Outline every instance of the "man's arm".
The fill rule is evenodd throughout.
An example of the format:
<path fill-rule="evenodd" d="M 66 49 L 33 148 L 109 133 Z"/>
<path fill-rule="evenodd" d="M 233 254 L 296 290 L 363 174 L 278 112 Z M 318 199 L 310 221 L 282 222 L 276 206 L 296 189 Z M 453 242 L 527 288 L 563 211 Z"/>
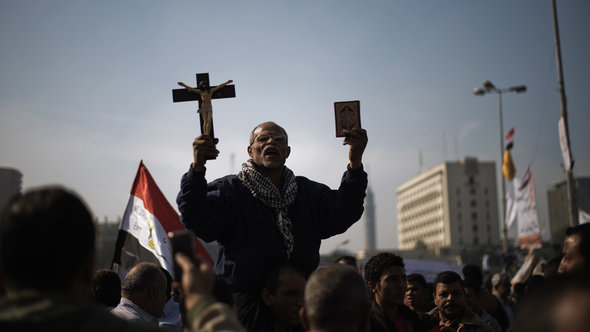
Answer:
<path fill-rule="evenodd" d="M 180 219 L 186 228 L 192 231 L 203 240 L 208 241 L 216 240 L 224 224 L 226 209 L 220 191 L 209 188 L 206 181 L 205 176 L 206 169 L 205 164 L 209 156 L 217 156 L 219 152 L 214 145 L 219 141 L 207 135 L 201 135 L 193 141 L 193 162 L 189 171 L 182 176 L 179 193 L 176 200 L 180 214 Z"/>
<path fill-rule="evenodd" d="M 186 256 L 180 253 L 175 255 L 175 260 L 182 269 L 182 282 L 181 286 L 185 295 L 185 306 L 187 310 L 188 321 L 193 331 L 245 331 L 238 321 L 236 316 L 227 305 L 218 302 L 212 295 L 215 279 L 214 273 L 209 265 L 205 260 L 200 260 L 197 266 Z"/>
<path fill-rule="evenodd" d="M 345 130 L 343 131 L 346 136 L 343 142 L 343 145 L 350 144 L 349 154 L 350 168 L 355 169 L 360 167 L 362 163 L 362 156 L 368 141 L 367 132 L 363 129 L 354 129 L 350 130 Z"/>

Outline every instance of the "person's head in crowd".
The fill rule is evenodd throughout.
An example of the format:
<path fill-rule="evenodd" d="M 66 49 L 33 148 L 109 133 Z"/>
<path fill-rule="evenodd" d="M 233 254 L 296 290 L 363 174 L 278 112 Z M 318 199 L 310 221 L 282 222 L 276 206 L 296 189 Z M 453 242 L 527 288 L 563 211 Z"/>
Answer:
<path fill-rule="evenodd" d="M 479 314 L 482 308 L 481 303 L 481 290 L 482 290 L 477 282 L 471 279 L 464 279 L 463 282 L 464 295 L 465 299 L 465 304 L 475 313 Z"/>
<path fill-rule="evenodd" d="M 497 273 L 493 275 L 491 283 L 492 283 L 492 293 L 502 300 L 506 300 L 510 296 L 512 284 L 511 283 L 511 279 L 509 275 L 505 273 Z"/>
<path fill-rule="evenodd" d="M 376 302 L 381 306 L 398 306 L 403 304 L 406 288 L 406 283 L 405 266 L 401 257 L 392 253 L 380 253 L 370 258 L 365 267 L 365 277 L 370 291 L 373 295 Z"/>
<path fill-rule="evenodd" d="M 92 292 L 92 276 L 94 271 L 95 253 L 95 231 L 91 215 L 85 203 L 74 193 L 59 187 L 47 187 L 33 190 L 13 198 L 6 204 L 0 215 L 0 273 L 9 296 L 25 290 L 33 290 L 43 292 L 64 293 L 77 298 L 90 299 Z"/>
<path fill-rule="evenodd" d="M 559 273 L 566 273 L 579 271 L 583 269 L 589 270 L 590 266 L 590 223 L 587 223 L 572 227 L 569 227 L 566 231 L 566 237 L 565 237 L 562 251 L 563 256 L 559 266 Z"/>
<path fill-rule="evenodd" d="M 473 285 L 478 285 L 479 288 L 481 288 L 483 284 L 483 275 L 482 271 L 479 267 L 479 266 L 472 264 L 468 264 L 463 267 L 462 272 L 462 279 L 465 280 L 470 280 L 472 286 Z"/>
<path fill-rule="evenodd" d="M 541 332 L 579 332 L 588 331 L 590 326 L 590 281 L 590 275 L 586 270 L 579 273 L 571 274 L 560 274 L 552 276 L 544 281 L 542 287 L 537 287 L 527 294 L 519 306 L 511 332 L 526 332 L 530 331 Z"/>
<path fill-rule="evenodd" d="M 433 283 L 435 292 L 434 295 L 434 301 L 439 313 L 441 320 L 453 321 L 461 317 L 465 309 L 465 298 L 462 280 L 460 276 L 456 273 L 451 271 L 445 271 L 438 274 L 435 278 Z"/>
<path fill-rule="evenodd" d="M 334 263 L 345 264 L 349 265 L 355 268 L 358 268 L 358 263 L 356 258 L 352 256 L 348 255 L 344 255 L 337 258 L 334 262 Z"/>
<path fill-rule="evenodd" d="M 108 269 L 101 269 L 94 272 L 92 288 L 93 292 L 93 297 L 96 302 L 112 308 L 118 305 L 121 297 L 121 280 L 119 276 L 115 271 Z"/>
<path fill-rule="evenodd" d="M 166 278 L 158 265 L 144 262 L 136 265 L 126 275 L 122 284 L 122 296 L 136 305 L 146 312 L 156 318 L 162 316 L 164 307 L 168 299 Z"/>
<path fill-rule="evenodd" d="M 304 307 L 300 312 L 301 320 L 306 331 L 316 330 L 328 332 L 367 331 L 369 322 L 369 315 L 370 303 L 365 282 L 355 269 L 344 264 L 333 264 L 329 266 L 321 267 L 312 273 L 306 285 Z"/>
<path fill-rule="evenodd" d="M 414 273 L 407 276 L 407 287 L 405 295 L 405 302 L 409 308 L 418 313 L 425 312 L 427 308 L 427 304 L 430 302 L 431 296 L 428 289 L 428 285 L 425 279 L 422 275 L 417 273 Z"/>
<path fill-rule="evenodd" d="M 294 326 L 300 326 L 301 322 L 299 316 L 299 312 L 303 305 L 303 299 L 306 280 L 305 273 L 298 268 L 292 265 L 279 265 L 270 269 L 265 279 L 261 296 L 264 303 L 271 310 L 275 330 L 282 329 Z"/>

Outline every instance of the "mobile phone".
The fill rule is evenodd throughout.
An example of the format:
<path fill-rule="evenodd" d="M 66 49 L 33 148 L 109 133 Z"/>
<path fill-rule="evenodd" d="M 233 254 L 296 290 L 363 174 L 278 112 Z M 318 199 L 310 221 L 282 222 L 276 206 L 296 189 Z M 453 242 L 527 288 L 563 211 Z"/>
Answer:
<path fill-rule="evenodd" d="M 177 253 L 182 253 L 188 257 L 196 264 L 198 264 L 198 260 L 196 256 L 195 239 L 194 235 L 190 231 L 186 230 L 170 232 L 168 234 L 169 239 L 170 239 L 173 257 Z M 174 281 L 180 281 L 182 274 L 182 270 L 180 266 L 179 266 L 174 259 Z"/>

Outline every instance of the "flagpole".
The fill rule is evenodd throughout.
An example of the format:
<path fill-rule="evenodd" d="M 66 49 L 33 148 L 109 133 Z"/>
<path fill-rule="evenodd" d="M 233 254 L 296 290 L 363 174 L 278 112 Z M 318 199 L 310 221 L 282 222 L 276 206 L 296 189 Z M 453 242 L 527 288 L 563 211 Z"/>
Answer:
<path fill-rule="evenodd" d="M 502 231 L 503 235 L 502 240 L 502 245 L 503 253 L 507 254 L 508 250 L 507 236 L 506 213 L 506 187 L 505 178 L 501 172 L 502 186 L 502 208 L 500 220 L 502 221 Z M 502 166 L 502 162 L 504 154 L 503 120 L 502 97 L 502 91 L 498 90 L 499 103 L 500 141 L 500 148 L 501 152 L 500 157 L 500 170 Z"/>
<path fill-rule="evenodd" d="M 482 95 L 493 92 L 497 93 L 499 97 L 499 105 L 500 139 L 500 148 L 501 152 L 500 159 L 500 173 L 502 180 L 502 199 L 502 205 L 501 214 L 499 218 L 502 224 L 502 245 L 503 253 L 507 254 L 508 250 L 507 227 L 505 219 L 506 217 L 506 191 L 505 178 L 502 173 L 501 168 L 504 155 L 504 142 L 503 140 L 504 136 L 503 132 L 502 97 L 502 93 L 512 92 L 521 93 L 526 92 L 527 89 L 525 85 L 514 86 L 503 89 L 496 88 L 494 84 L 491 81 L 487 80 L 483 82 L 483 88 L 474 88 L 473 93 L 476 95 Z"/>
<path fill-rule="evenodd" d="M 558 86 L 560 97 L 561 111 L 561 115 L 564 123 L 566 140 L 567 142 L 567 148 L 569 152 L 569 167 L 568 169 L 564 162 L 566 169 L 567 196 L 569 204 L 568 210 L 569 212 L 569 222 L 570 226 L 575 226 L 579 224 L 578 215 L 577 199 L 576 194 L 575 181 L 573 175 L 573 159 L 571 156 L 571 151 L 569 135 L 569 130 L 567 112 L 567 105 L 564 85 L 562 64 L 559 32 L 556 3 L 555 0 L 552 0 L 552 6 L 554 29 L 556 49 L 556 53 L 558 77 Z"/>

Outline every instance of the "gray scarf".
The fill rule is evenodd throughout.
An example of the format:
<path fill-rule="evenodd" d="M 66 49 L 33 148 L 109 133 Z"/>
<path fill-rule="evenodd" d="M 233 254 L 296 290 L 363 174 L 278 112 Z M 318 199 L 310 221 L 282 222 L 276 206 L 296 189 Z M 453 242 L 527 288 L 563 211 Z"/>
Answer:
<path fill-rule="evenodd" d="M 246 162 L 242 164 L 242 169 L 237 175 L 242 184 L 250 190 L 253 196 L 266 205 L 272 207 L 276 213 L 276 225 L 282 235 L 288 259 L 293 250 L 294 242 L 292 231 L 292 223 L 288 215 L 288 207 L 294 202 L 297 192 L 297 185 L 293 172 L 284 166 L 284 176 L 281 188 L 277 188 L 270 179 L 258 171 L 250 159 Z"/>

